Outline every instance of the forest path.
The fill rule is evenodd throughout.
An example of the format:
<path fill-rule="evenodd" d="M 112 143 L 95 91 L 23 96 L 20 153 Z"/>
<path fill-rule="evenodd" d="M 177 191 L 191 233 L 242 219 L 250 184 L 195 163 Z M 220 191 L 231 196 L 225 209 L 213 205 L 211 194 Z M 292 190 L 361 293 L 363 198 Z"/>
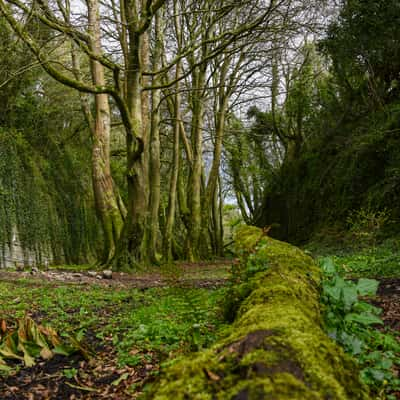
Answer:
<path fill-rule="evenodd" d="M 60 284 L 87 285 L 95 285 L 125 289 L 132 288 L 146 289 L 156 287 L 160 287 L 177 286 L 191 288 L 209 288 L 218 287 L 225 284 L 228 278 L 230 267 L 238 262 L 235 260 L 217 260 L 217 261 L 189 263 L 180 263 L 170 266 L 153 267 L 143 268 L 142 272 L 135 272 L 131 273 L 117 272 L 105 271 L 73 271 L 53 269 L 44 271 L 33 268 L 31 271 L 22 271 L 0 270 L 0 280 L 4 282 L 20 280 L 21 279 L 28 280 L 32 286 L 41 285 L 45 281 L 48 283 Z"/>

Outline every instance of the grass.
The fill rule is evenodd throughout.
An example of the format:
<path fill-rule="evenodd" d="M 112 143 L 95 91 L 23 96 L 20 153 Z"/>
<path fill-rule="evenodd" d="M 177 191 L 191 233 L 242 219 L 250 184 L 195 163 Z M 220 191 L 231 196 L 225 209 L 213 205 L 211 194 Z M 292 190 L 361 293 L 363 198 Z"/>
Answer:
<path fill-rule="evenodd" d="M 146 290 L 132 289 L 121 290 L 96 286 L 85 287 L 76 285 L 41 283 L 32 284 L 29 280 L 22 279 L 14 282 L 0 282 L 0 317 L 8 319 L 22 318 L 27 314 L 43 325 L 50 325 L 61 333 L 82 331 L 87 332 L 100 344 L 111 346 L 115 349 L 120 365 L 135 365 L 162 361 L 167 357 L 178 353 L 200 348 L 209 344 L 214 340 L 217 328 L 221 323 L 218 304 L 223 290 L 169 288 L 155 288 Z"/>

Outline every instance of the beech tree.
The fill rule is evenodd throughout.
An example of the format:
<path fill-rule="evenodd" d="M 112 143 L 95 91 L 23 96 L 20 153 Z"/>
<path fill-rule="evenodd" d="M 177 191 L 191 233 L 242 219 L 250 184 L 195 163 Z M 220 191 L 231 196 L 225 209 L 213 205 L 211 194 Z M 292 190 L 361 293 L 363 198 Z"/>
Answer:
<path fill-rule="evenodd" d="M 104 231 L 105 247 L 103 261 L 117 268 L 157 260 L 157 253 L 161 251 L 166 259 L 172 259 L 175 227 L 179 226 L 184 237 L 181 253 L 188 259 L 193 260 L 223 253 L 221 213 L 223 204 L 220 169 L 227 117 L 234 109 L 235 101 L 255 86 L 264 57 L 281 37 L 294 34 L 307 7 L 295 0 L 201 1 L 179 0 L 115 0 L 105 3 L 94 0 L 87 0 L 83 3 L 67 0 L 0 0 L 0 11 L 14 31 L 28 46 L 46 72 L 55 79 L 81 93 L 81 103 L 93 135 L 92 175 L 97 208 Z M 109 151 L 111 116 L 124 126 L 126 141 L 126 177 L 127 187 L 126 206 L 122 205 L 121 198 L 111 176 Z M 169 114 L 170 134 L 166 141 L 171 148 L 172 166 L 167 185 L 163 184 L 160 131 L 162 113 Z M 26 28 L 26 22 L 32 18 L 49 31 L 45 41 L 38 41 Z M 169 187 L 167 213 L 160 226 L 161 187 Z M 93 118 L 90 107 L 93 98 L 94 102 Z M 205 151 L 210 152 L 211 158 L 205 157 Z M 118 118 L 112 110 L 118 110 Z M 159 239 L 163 235 L 162 247 Z"/>

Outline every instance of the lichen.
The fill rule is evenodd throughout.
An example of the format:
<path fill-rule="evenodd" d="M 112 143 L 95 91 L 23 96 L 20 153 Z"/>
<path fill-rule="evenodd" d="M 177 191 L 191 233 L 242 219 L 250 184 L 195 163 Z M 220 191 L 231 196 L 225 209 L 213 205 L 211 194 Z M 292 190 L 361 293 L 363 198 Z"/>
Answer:
<path fill-rule="evenodd" d="M 234 322 L 225 332 L 224 337 L 211 348 L 182 358 L 165 370 L 150 396 L 156 400 L 182 400 L 186 399 L 203 400 L 256 400 L 260 399 L 291 400 L 296 399 L 347 400 L 368 399 L 367 391 L 359 381 L 356 364 L 323 332 L 319 306 L 320 271 L 311 258 L 293 246 L 265 237 L 260 229 L 252 227 L 244 227 L 237 233 L 236 246 L 245 264 L 250 257 L 267 264 L 266 269 L 253 275 L 244 283 L 246 290 L 238 290 L 242 297 Z"/>

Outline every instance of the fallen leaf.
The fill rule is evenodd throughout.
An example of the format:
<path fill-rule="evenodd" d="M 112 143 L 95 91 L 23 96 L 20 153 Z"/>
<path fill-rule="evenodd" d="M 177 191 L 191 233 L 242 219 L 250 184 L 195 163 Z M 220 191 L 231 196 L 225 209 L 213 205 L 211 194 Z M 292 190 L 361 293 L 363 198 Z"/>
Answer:
<path fill-rule="evenodd" d="M 1 331 L 4 333 L 6 333 L 7 329 L 7 324 L 5 320 L 3 319 L 1 322 Z"/>
<path fill-rule="evenodd" d="M 114 386 L 118 386 L 122 381 L 127 379 L 129 376 L 129 374 L 127 373 L 122 374 L 119 378 L 118 378 L 111 383 Z"/>
<path fill-rule="evenodd" d="M 221 379 L 219 375 L 216 374 L 209 370 L 205 369 L 206 374 L 211 380 L 215 381 L 219 381 Z"/>

